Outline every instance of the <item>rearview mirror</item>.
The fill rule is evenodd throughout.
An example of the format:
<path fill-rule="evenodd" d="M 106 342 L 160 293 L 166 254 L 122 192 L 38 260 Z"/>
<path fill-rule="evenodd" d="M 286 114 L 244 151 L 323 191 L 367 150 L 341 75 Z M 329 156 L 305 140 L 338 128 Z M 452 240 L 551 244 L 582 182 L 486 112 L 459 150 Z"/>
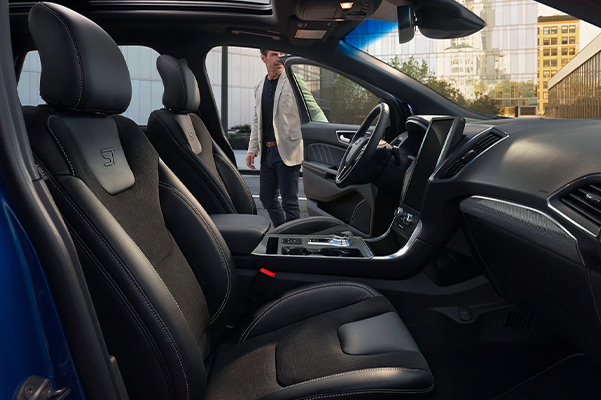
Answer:
<path fill-rule="evenodd" d="M 410 6 L 407 5 L 399 6 L 397 10 L 399 29 L 399 42 L 404 43 L 410 41 L 413 37 L 415 26 L 417 26 L 422 34 L 427 37 L 434 39 L 446 39 L 464 37 L 472 34 L 480 30 L 486 26 L 485 22 L 471 11 L 465 7 L 453 0 L 421 0 Z"/>

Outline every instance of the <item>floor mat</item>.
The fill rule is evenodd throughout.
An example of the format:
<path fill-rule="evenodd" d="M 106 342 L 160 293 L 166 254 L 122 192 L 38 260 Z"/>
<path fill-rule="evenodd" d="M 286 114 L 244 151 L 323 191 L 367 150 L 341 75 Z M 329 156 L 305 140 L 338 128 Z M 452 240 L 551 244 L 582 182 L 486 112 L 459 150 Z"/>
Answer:
<path fill-rule="evenodd" d="M 582 353 L 569 355 L 503 393 L 493 398 L 492 400 L 560 399 L 583 400 L 601 399 L 601 369 Z"/>
<path fill-rule="evenodd" d="M 538 349 L 507 347 L 499 346 L 465 354 L 455 353 L 424 353 L 435 379 L 435 387 L 432 398 L 436 400 L 449 400 L 453 399 L 470 400 L 572 399 L 601 399 L 601 369 L 581 354 L 574 354 L 574 349 L 557 346 Z"/>

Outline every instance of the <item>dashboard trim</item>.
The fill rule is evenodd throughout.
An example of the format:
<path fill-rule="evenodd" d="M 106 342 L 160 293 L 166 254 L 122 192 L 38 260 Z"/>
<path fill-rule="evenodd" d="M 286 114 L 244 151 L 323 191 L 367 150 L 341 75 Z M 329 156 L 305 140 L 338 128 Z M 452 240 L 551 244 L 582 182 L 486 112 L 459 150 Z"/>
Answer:
<path fill-rule="evenodd" d="M 507 206 L 516 207 L 539 215 L 543 217 L 563 232 L 567 237 L 573 241 L 579 260 L 576 260 L 565 252 L 561 253 L 556 249 L 552 250 L 555 252 L 574 261 L 578 261 L 582 266 L 586 266 L 580 248 L 578 241 L 574 235 L 550 215 L 540 210 L 521 204 L 510 201 L 503 200 L 485 196 L 475 195 L 476 196 L 471 196 L 463 200 L 460 205 L 461 211 L 467 214 L 481 217 L 469 212 L 470 210 L 464 204 L 465 201 L 470 199 L 485 200 L 490 202 L 499 203 Z M 542 245 L 548 249 L 550 247 Z M 487 221 L 493 223 L 495 222 L 489 221 Z"/>

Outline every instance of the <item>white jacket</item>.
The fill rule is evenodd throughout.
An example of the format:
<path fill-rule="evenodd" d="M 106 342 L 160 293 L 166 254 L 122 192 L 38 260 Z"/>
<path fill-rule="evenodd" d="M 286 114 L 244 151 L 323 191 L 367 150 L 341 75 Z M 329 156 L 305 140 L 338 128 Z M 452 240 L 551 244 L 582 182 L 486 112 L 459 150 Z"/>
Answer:
<path fill-rule="evenodd" d="M 296 100 L 290 83 L 284 72 L 279 77 L 274 96 L 273 123 L 275 136 L 278 150 L 283 162 L 288 166 L 292 166 L 300 164 L 304 158 L 303 149 L 303 144 L 300 119 Z M 255 88 L 255 108 L 249 144 L 248 153 L 259 154 L 261 147 L 262 140 L 261 111 L 261 100 L 265 78 L 263 78 Z"/>

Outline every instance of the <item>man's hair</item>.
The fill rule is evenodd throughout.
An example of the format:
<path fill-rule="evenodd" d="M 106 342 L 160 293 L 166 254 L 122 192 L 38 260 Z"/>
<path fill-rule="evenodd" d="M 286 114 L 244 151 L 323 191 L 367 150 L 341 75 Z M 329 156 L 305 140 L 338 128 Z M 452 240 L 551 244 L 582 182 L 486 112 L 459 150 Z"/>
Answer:
<path fill-rule="evenodd" d="M 267 52 L 270 50 L 264 49 L 260 49 L 260 54 L 266 57 L 267 56 Z"/>

